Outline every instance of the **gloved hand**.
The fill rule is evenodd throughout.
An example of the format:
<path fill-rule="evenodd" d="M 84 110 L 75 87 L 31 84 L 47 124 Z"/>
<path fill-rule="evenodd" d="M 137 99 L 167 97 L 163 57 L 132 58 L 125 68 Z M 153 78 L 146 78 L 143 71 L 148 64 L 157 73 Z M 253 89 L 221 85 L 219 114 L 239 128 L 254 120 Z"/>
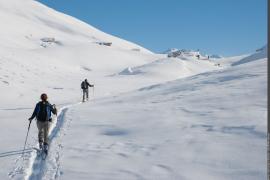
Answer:
<path fill-rule="evenodd" d="M 53 115 L 54 113 L 57 117 L 57 109 L 55 104 L 51 105 L 53 106 Z"/>
<path fill-rule="evenodd" d="M 52 118 L 51 118 L 47 121 L 52 122 Z"/>
<path fill-rule="evenodd" d="M 31 118 L 28 119 L 31 123 L 32 119 Z"/>

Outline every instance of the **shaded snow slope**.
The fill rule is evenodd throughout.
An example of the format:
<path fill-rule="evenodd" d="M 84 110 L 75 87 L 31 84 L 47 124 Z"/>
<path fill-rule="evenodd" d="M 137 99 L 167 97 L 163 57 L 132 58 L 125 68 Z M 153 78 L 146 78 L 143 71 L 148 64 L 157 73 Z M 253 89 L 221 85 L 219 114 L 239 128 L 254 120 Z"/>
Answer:
<path fill-rule="evenodd" d="M 251 62 L 254 61 L 264 58 L 267 58 L 267 45 L 265 46 L 260 49 L 255 53 L 247 57 L 242 59 L 239 61 L 232 64 L 232 66 L 238 65 Z"/>
<path fill-rule="evenodd" d="M 224 179 L 237 180 L 242 179 L 249 180 L 266 178 L 266 123 L 267 109 L 266 94 L 267 90 L 266 65 L 266 60 L 262 59 L 253 62 L 218 71 L 204 73 L 179 80 L 147 87 L 135 91 L 110 98 L 101 99 L 72 108 L 67 112 L 66 117 L 71 123 L 68 133 L 63 139 L 62 170 L 62 179 L 72 179 L 76 178 L 85 179 L 184 179 L 192 180 L 203 179 Z M 83 134 L 83 138 L 79 138 L 79 134 Z"/>
<path fill-rule="evenodd" d="M 228 57 L 216 60 L 216 61 L 214 62 L 219 63 L 223 66 L 227 67 L 231 67 L 233 63 L 237 62 L 251 55 L 249 54 L 245 54 L 247 55 L 243 55 Z"/>

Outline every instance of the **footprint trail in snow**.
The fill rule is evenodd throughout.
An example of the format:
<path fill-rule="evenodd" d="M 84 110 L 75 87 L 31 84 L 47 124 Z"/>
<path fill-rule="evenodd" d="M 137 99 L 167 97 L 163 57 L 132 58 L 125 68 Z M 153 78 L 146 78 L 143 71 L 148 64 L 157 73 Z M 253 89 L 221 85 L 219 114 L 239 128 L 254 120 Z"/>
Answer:
<path fill-rule="evenodd" d="M 15 168 L 8 174 L 9 178 L 14 179 L 24 179 L 28 180 L 45 179 L 57 179 L 61 175 L 60 166 L 61 148 L 62 150 L 61 138 L 65 135 L 66 127 L 70 121 L 67 122 L 65 119 L 65 115 L 70 107 L 77 104 L 71 104 L 73 105 L 68 105 L 61 108 L 57 117 L 57 119 L 52 122 L 49 134 L 50 144 L 48 155 L 45 160 L 39 155 L 36 149 L 37 149 L 38 145 L 25 153 L 24 157 L 18 157 L 15 161 Z M 81 103 L 76 103 L 79 104 Z"/>

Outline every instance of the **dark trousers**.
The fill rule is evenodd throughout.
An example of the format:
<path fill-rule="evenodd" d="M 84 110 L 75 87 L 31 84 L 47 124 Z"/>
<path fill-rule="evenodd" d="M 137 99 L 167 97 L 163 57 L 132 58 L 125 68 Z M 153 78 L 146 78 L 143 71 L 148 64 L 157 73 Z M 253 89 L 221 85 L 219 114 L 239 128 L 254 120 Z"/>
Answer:
<path fill-rule="evenodd" d="M 89 94 L 89 90 L 87 89 L 83 89 L 83 101 L 88 100 Z"/>

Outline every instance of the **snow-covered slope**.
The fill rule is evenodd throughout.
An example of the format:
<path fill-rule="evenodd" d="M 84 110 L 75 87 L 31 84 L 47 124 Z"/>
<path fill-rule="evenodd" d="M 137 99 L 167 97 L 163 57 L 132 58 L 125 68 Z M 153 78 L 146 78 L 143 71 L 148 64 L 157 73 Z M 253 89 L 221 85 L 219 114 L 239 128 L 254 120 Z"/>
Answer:
<path fill-rule="evenodd" d="M 101 41 L 102 42 L 112 42 L 112 46 L 118 48 L 131 50 L 134 49 L 139 49 L 143 52 L 151 53 L 151 52 L 142 47 L 121 39 L 112 36 L 102 32 L 89 25 L 82 22 L 74 18 L 55 11 L 33 0 L 28 0 L 24 1 L 18 0 L 9 0 L 11 1 L 0 0 L 0 19 L 3 25 L 0 30 L 1 34 L 1 46 L 10 47 L 30 48 L 34 49 L 39 48 L 40 40 L 42 38 L 49 37 L 53 37 L 63 45 L 73 45 L 79 43 L 92 43 Z"/>
<path fill-rule="evenodd" d="M 133 67 L 129 67 L 117 74 L 120 75 L 133 75 L 140 76 L 145 78 L 171 80 L 179 78 L 187 77 L 188 76 L 201 73 L 206 71 L 215 70 L 219 68 L 215 67 L 213 62 L 205 61 L 194 61 L 193 59 L 181 60 L 176 58 L 172 58 L 170 59 L 160 59 L 150 63 L 141 66 Z"/>
<path fill-rule="evenodd" d="M 267 58 L 267 45 L 266 45 L 258 50 L 257 51 L 257 52 L 247 57 L 242 59 L 239 61 L 232 63 L 232 66 L 238 65 L 251 62 L 254 61 L 259 60 L 263 58 Z"/>
<path fill-rule="evenodd" d="M 112 36 L 102 32 L 76 19 L 58 12 L 46 7 L 35 1 L 31 0 L 24 1 L 18 0 L 14 0 L 8 1 L 4 0 L 0 0 L 0 19 L 2 23 L 0 30 L 1 35 L 0 40 L 0 92 L 9 92 L 8 94 L 2 93 L 0 95 L 2 102 L 0 108 L 12 107 L 15 101 L 21 106 L 29 101 L 29 97 L 33 97 L 32 102 L 42 92 L 47 92 L 53 96 L 57 96 L 58 102 L 64 99 L 68 96 L 72 100 L 78 99 L 80 91 L 79 87 L 80 81 L 87 77 L 93 83 L 98 77 L 102 77 L 116 72 L 128 66 L 138 66 L 156 60 L 159 56 L 154 54 L 140 46 Z M 97 42 L 112 42 L 111 46 L 98 45 Z M 47 39 L 53 39 L 53 42 L 43 42 Z M 107 89 L 101 92 L 102 88 L 99 92 L 102 96 Z M 140 51 L 135 51 L 132 49 L 140 49 Z M 66 94 L 60 92 L 64 90 Z"/>
<path fill-rule="evenodd" d="M 220 71 L 209 72 L 197 75 L 163 84 L 159 84 L 143 88 L 136 91 L 111 98 L 101 99 L 93 103 L 85 104 L 72 108 L 66 113 L 66 117 L 71 126 L 66 128 L 69 133 L 62 139 L 64 148 L 61 163 L 63 179 L 73 179 L 78 177 L 82 179 L 184 179 L 192 180 L 203 179 L 225 179 L 236 180 L 243 179 L 247 180 L 266 179 L 266 128 L 267 106 L 266 95 L 267 91 L 266 64 L 266 59 L 261 59 L 256 61 Z M 79 133 L 83 133 L 83 138 L 79 138 Z"/>
<path fill-rule="evenodd" d="M 265 172 L 262 168 L 265 158 L 264 152 L 266 107 L 266 59 L 260 59 L 232 67 L 231 63 L 240 62 L 245 56 L 226 58 L 218 61 L 222 65 L 216 66 L 217 61 L 198 60 L 192 53 L 179 58 L 168 58 L 163 54 L 155 54 L 140 46 L 107 34 L 74 18 L 55 11 L 33 0 L 0 0 L 0 19 L 2 23 L 0 30 L 0 117 L 1 121 L 0 136 L 0 179 L 127 179 L 260 179 L 265 177 Z M 59 116 L 55 117 L 51 127 L 49 156 L 42 162 L 33 149 L 37 143 L 37 131 L 35 123 L 31 125 L 25 157 L 20 157 L 28 124 L 27 120 L 31 114 L 34 106 L 42 92 L 49 94 L 49 101 L 56 104 L 59 109 Z M 80 82 L 86 78 L 96 86 L 92 89 L 89 103 L 80 104 L 81 99 Z M 247 155 L 253 163 L 246 165 Z M 252 149 L 248 148 L 252 142 Z M 198 171 L 194 174 L 194 168 Z"/>
<path fill-rule="evenodd" d="M 26 105 L 34 102 L 41 92 L 47 92 L 55 99 L 56 103 L 75 101 L 80 100 L 80 81 L 85 78 L 89 78 L 90 82 L 96 84 L 96 96 L 109 95 L 115 93 L 123 92 L 144 86 L 194 74 L 213 69 L 213 64 L 209 63 L 198 63 L 194 66 L 189 62 L 164 59 L 164 55 L 154 54 L 143 48 L 137 45 L 104 33 L 76 19 L 53 10 L 42 5 L 35 1 L 30 0 L 26 1 L 14 0 L 8 1 L 0 0 L 0 19 L 5 25 L 0 30 L 0 61 L 1 65 L 0 78 L 0 92 L 10 92 L 7 94 L 0 94 L 0 98 L 4 100 L 0 108 L 12 108 L 15 101 L 20 108 Z M 140 67 L 149 72 L 139 78 L 132 78 L 132 80 L 122 77 L 111 77 L 110 75 L 119 73 L 128 67 Z M 111 46 L 98 45 L 97 42 L 112 42 Z M 121 84 L 126 80 L 129 86 L 113 86 L 109 84 Z M 157 75 L 150 78 L 149 74 Z M 195 68 L 189 70 L 190 66 L 188 64 Z M 192 60 L 189 57 L 184 60 Z"/>
<path fill-rule="evenodd" d="M 0 92 L 9 92 L 9 94 L 1 93 L 0 98 L 3 100 L 0 108 L 4 109 L 13 107 L 15 101 L 18 107 L 23 107 L 34 102 L 41 92 L 46 92 L 55 98 L 56 103 L 75 101 L 80 100 L 80 81 L 85 78 L 89 78 L 90 82 L 96 84 L 96 96 L 102 96 L 122 92 L 154 83 L 159 83 L 165 80 L 170 80 L 212 69 L 211 62 L 207 67 L 202 63 L 198 63 L 197 70 L 201 64 L 206 68 L 202 70 L 189 71 L 185 64 L 193 64 L 174 60 L 170 61 L 164 59 L 165 55 L 154 54 L 140 46 L 112 36 L 102 32 L 74 18 L 55 11 L 35 1 L 31 0 L 24 1 L 18 0 L 9 0 L 11 1 L 0 0 L 0 19 L 3 25 L 0 29 L 1 36 L 0 39 Z M 145 81 L 149 76 L 141 77 L 139 81 L 129 83 L 129 86 L 112 86 L 109 84 L 122 84 L 128 78 L 118 77 L 111 77 L 110 75 L 119 73 L 128 67 L 141 67 L 145 70 L 150 71 L 146 74 L 154 74 L 164 78 L 154 78 L 153 80 Z M 96 42 L 112 42 L 111 46 L 100 45 Z M 167 74 L 168 69 L 172 72 Z"/>

